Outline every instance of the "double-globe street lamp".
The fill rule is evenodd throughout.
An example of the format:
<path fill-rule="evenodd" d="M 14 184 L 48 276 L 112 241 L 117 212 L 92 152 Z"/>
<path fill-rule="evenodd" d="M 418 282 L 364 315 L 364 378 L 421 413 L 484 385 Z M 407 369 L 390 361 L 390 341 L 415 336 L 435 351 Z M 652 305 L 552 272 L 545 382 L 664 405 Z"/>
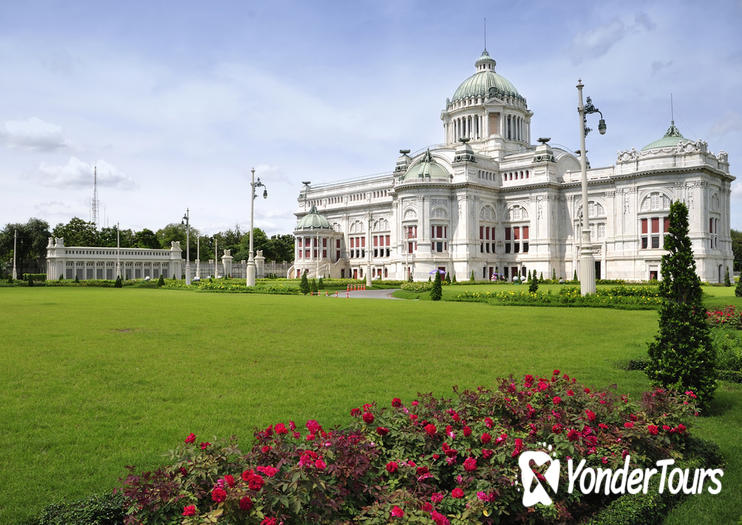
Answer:
<path fill-rule="evenodd" d="M 589 221 L 586 164 L 586 151 L 585 140 L 586 136 L 591 130 L 587 125 L 586 114 L 600 113 L 598 131 L 602 136 L 606 131 L 606 124 L 602 114 L 593 104 L 590 97 L 587 97 L 587 104 L 583 104 L 583 85 L 580 78 L 577 85 L 578 93 L 578 106 L 580 137 L 581 190 L 582 196 L 582 225 L 580 255 L 580 275 L 581 295 L 594 294 L 596 290 L 595 275 L 595 268 L 591 240 L 591 233 Z"/>
<path fill-rule="evenodd" d="M 251 214 L 249 238 L 249 255 L 246 274 L 246 286 L 251 287 L 255 286 L 256 278 L 256 267 L 253 250 L 254 210 L 254 201 L 257 197 L 256 188 L 260 187 L 264 187 L 263 198 L 267 199 L 267 189 L 260 179 L 255 180 L 255 169 L 251 168 Z"/>

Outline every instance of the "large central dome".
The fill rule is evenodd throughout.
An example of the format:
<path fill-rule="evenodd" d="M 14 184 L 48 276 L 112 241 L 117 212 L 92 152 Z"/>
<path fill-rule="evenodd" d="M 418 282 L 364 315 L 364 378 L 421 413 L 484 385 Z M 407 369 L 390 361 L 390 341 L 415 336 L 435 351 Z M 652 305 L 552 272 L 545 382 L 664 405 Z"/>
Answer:
<path fill-rule="evenodd" d="M 455 92 L 451 101 L 452 102 L 473 97 L 486 97 L 491 93 L 495 96 L 511 96 L 523 99 L 513 84 L 508 80 L 495 72 L 496 61 L 492 59 L 485 48 L 480 58 L 475 63 L 477 72 L 462 82 Z"/>

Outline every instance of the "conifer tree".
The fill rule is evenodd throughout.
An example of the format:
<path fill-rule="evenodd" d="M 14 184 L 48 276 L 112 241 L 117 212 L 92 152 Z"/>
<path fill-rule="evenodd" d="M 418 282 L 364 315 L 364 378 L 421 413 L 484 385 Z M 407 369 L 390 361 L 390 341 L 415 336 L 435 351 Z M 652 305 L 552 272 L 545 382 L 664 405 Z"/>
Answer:
<path fill-rule="evenodd" d="M 321 276 L 318 281 L 318 289 L 324 289 L 324 284 L 323 279 Z"/>
<path fill-rule="evenodd" d="M 551 276 L 552 281 L 556 281 L 556 272 L 555 268 L 552 268 L 552 278 Z"/>
<path fill-rule="evenodd" d="M 446 275 L 445 280 L 447 284 L 451 284 L 451 280 L 450 273 L 446 273 Z"/>
<path fill-rule="evenodd" d="M 117 276 L 114 286 L 116 288 L 122 288 L 123 285 L 121 275 Z"/>
<path fill-rule="evenodd" d="M 299 287 L 302 294 L 306 295 L 310 292 L 310 288 L 307 276 L 307 271 L 305 270 L 302 275 L 300 285 Z"/>
<path fill-rule="evenodd" d="M 730 287 L 731 285 L 731 284 L 728 266 L 727 268 L 726 266 L 724 282 L 725 286 Z"/>
<path fill-rule="evenodd" d="M 538 289 L 538 279 L 535 274 L 537 273 L 534 270 L 532 279 L 530 282 L 529 288 L 529 292 L 534 293 L 536 293 Z"/>
<path fill-rule="evenodd" d="M 664 248 L 668 253 L 662 257 L 661 269 L 662 279 L 659 285 L 659 291 L 663 301 L 660 309 L 659 330 L 648 350 L 650 361 L 646 370 L 647 374 L 652 381 L 665 387 L 682 391 L 693 390 L 702 407 L 708 407 L 716 388 L 715 351 L 711 344 L 705 309 L 702 303 L 702 292 L 688 233 L 688 210 L 683 202 L 673 202 L 670 208 L 668 233 L 665 237 Z"/>
<path fill-rule="evenodd" d="M 430 295 L 431 300 L 436 301 L 441 300 L 442 294 L 442 286 L 440 272 L 436 270 L 435 278 L 433 282 L 433 286 L 431 290 Z"/>
<path fill-rule="evenodd" d="M 160 274 L 159 278 L 157 282 L 157 286 L 160 287 L 164 286 L 165 285 L 165 281 L 163 275 L 164 274 Z"/>
<path fill-rule="evenodd" d="M 540 282 L 543 282 L 544 278 L 543 277 L 543 272 L 540 272 L 539 279 Z"/>
<path fill-rule="evenodd" d="M 313 278 L 311 282 L 311 289 L 312 293 L 316 293 L 318 292 L 318 288 L 316 280 Z"/>
<path fill-rule="evenodd" d="M 578 280 L 577 275 L 576 269 L 575 268 L 573 275 L 573 281 L 577 281 Z"/>
<path fill-rule="evenodd" d="M 735 296 L 740 297 L 742 297 L 742 275 L 739 276 L 737 280 L 737 284 L 735 290 Z"/>
<path fill-rule="evenodd" d="M 471 281 L 469 282 L 473 282 L 475 281 L 475 277 L 474 272 L 472 269 L 470 276 L 469 280 Z"/>

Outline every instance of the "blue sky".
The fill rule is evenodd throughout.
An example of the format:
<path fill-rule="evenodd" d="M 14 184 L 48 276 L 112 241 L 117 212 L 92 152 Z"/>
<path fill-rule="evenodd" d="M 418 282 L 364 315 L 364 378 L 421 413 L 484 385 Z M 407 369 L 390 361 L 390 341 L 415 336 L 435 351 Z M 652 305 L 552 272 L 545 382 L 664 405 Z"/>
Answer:
<path fill-rule="evenodd" d="M 92 165 L 98 165 L 101 212 L 109 223 L 140 229 L 177 221 L 189 206 L 194 226 L 207 233 L 249 224 L 248 173 L 252 166 L 268 187 L 269 199 L 256 201 L 256 225 L 271 233 L 290 233 L 296 220 L 292 214 L 302 180 L 325 182 L 392 170 L 400 148 L 418 149 L 442 141 L 441 110 L 460 82 L 472 74 L 483 45 L 482 18 L 487 17 L 489 53 L 497 60 L 497 71 L 515 84 L 534 112 L 531 134 L 577 150 L 576 81 L 582 77 L 586 92 L 607 117 L 608 134 L 587 137 L 592 166 L 611 165 L 620 149 L 639 148 L 663 135 L 670 121 L 669 93 L 673 93 L 676 125 L 687 138 L 708 140 L 711 152 L 728 151 L 733 175 L 742 161 L 742 37 L 737 29 L 742 21 L 742 1 L 712 2 L 433 2 L 401 1 L 383 2 L 62 2 L 3 2 L 0 11 L 0 225 L 37 216 L 55 224 L 76 216 L 89 218 Z M 733 184 L 732 228 L 742 229 L 742 185 Z"/>

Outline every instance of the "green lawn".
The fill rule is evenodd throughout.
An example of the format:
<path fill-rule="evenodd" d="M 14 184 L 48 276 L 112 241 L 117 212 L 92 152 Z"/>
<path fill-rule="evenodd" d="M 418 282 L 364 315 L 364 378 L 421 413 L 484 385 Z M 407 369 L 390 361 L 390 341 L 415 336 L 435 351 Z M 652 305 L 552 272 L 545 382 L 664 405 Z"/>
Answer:
<path fill-rule="evenodd" d="M 0 342 L 0 419 L 5 451 L 0 457 L 0 523 L 13 523 L 55 501 L 72 499 L 115 487 L 127 464 L 153 468 L 164 461 L 162 455 L 192 431 L 206 439 L 237 434 L 247 443 L 254 428 L 290 418 L 300 423 L 316 417 L 326 427 L 348 423 L 348 409 L 373 399 L 385 403 L 395 396 L 410 400 L 420 390 L 446 395 L 452 386 L 490 385 L 497 376 L 528 373 L 549 374 L 555 367 L 596 388 L 616 383 L 620 391 L 636 395 L 650 387 L 643 373 L 623 371 L 616 364 L 645 355 L 646 343 L 656 331 L 656 312 L 581 308 L 496 307 L 483 304 L 421 301 L 350 300 L 321 297 L 193 293 L 175 290 L 70 288 L 0 288 Z M 671 517 L 671 523 L 734 522 L 740 514 L 737 503 L 742 495 L 742 458 L 738 430 L 742 425 L 741 386 L 724 384 L 711 417 L 701 419 L 695 432 L 718 441 L 729 459 L 721 495 L 689 498 Z"/>

